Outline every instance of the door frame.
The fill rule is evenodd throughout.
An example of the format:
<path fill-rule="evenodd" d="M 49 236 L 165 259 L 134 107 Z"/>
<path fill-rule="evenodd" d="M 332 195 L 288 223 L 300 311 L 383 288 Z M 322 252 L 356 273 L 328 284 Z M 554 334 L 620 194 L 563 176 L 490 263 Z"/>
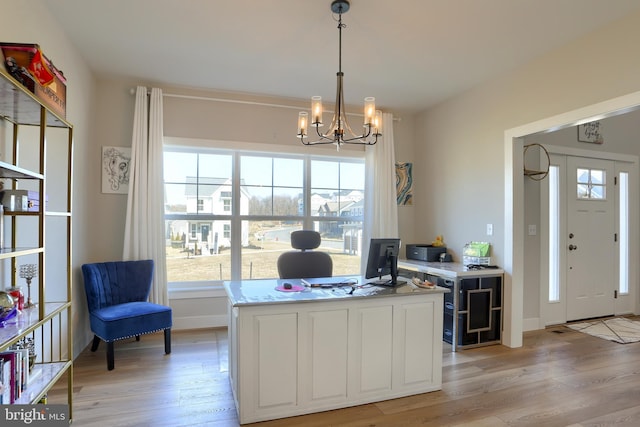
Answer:
<path fill-rule="evenodd" d="M 505 303 L 503 344 L 509 347 L 521 347 L 523 342 L 524 320 L 523 316 L 524 298 L 524 242 L 525 238 L 524 201 L 524 156 L 523 140 L 525 136 L 536 133 L 553 131 L 629 112 L 640 108 L 640 91 L 632 93 L 520 126 L 505 130 L 504 135 L 505 164 L 504 201 L 505 216 L 504 221 L 504 246 L 505 250 L 503 264 L 505 284 L 504 299 Z M 638 252 L 636 248 L 629 254 L 632 260 L 638 260 Z M 635 277 L 629 279 L 633 287 L 637 289 L 638 278 L 636 273 Z M 638 300 L 634 300 L 634 313 L 638 314 Z"/>
<path fill-rule="evenodd" d="M 567 305 L 566 251 L 559 250 L 560 262 L 560 300 L 556 302 L 549 302 L 547 298 L 549 267 L 544 257 L 549 244 L 548 239 L 548 186 L 544 185 L 540 187 L 540 276 L 539 287 L 540 299 L 539 328 L 555 324 L 562 324 L 567 322 Z M 544 145 L 551 159 L 551 164 L 560 164 L 560 188 L 566 188 L 566 158 L 571 157 L 580 157 L 612 161 L 614 162 L 614 174 L 617 178 L 619 172 L 624 171 L 629 172 L 629 206 L 636 210 L 629 213 L 629 234 L 633 236 L 638 234 L 638 220 L 634 224 L 633 218 L 640 218 L 640 212 L 638 208 L 638 178 L 639 156 L 551 145 Z M 637 300 L 638 289 L 636 280 L 636 286 L 630 283 L 629 294 L 619 296 L 614 302 L 614 311 L 616 315 L 634 312 L 635 308 L 633 301 Z M 563 213 L 560 219 L 560 232 L 560 247 L 564 248 L 567 244 L 566 236 L 567 218 L 567 202 L 566 198 L 560 202 Z M 614 187 L 614 224 L 615 232 L 619 233 L 619 186 Z M 629 241 L 629 259 L 638 259 L 638 246 L 632 237 Z M 614 276 L 619 278 L 619 252 L 617 249 L 614 258 Z M 629 278 L 637 277 L 637 263 L 629 262 Z M 561 161 L 555 161 L 560 156 Z M 540 161 L 546 161 L 546 157 Z"/>

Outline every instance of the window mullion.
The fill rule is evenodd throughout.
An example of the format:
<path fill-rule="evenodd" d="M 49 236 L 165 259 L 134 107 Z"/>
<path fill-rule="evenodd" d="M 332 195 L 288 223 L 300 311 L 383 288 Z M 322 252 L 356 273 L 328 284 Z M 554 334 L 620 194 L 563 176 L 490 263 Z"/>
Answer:
<path fill-rule="evenodd" d="M 231 203 L 232 207 L 231 232 L 231 280 L 241 280 L 242 262 L 241 256 L 242 248 L 242 220 L 240 214 L 241 185 L 240 178 L 241 170 L 240 172 L 241 156 L 238 152 L 233 152 L 232 185 L 232 199 Z"/>
<path fill-rule="evenodd" d="M 311 158 L 307 155 L 304 159 L 304 168 L 303 199 L 304 201 L 303 218 L 304 229 L 313 229 L 313 220 L 311 210 Z"/>

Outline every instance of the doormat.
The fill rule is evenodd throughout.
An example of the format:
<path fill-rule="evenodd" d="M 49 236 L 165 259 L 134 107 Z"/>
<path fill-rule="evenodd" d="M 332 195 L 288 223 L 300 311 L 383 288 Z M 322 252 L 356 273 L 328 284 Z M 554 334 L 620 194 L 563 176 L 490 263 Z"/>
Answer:
<path fill-rule="evenodd" d="M 593 336 L 623 344 L 636 342 L 640 341 L 640 322 L 631 320 L 624 318 L 614 318 L 589 322 L 578 323 L 567 325 L 570 328 Z"/>

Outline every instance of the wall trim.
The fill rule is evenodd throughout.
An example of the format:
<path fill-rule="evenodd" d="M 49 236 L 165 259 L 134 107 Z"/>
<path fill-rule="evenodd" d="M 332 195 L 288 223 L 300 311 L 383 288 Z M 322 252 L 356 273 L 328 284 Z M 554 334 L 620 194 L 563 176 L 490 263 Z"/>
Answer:
<path fill-rule="evenodd" d="M 169 300 L 189 299 L 212 298 L 218 298 L 222 297 L 226 298 L 226 292 L 222 286 L 216 285 L 211 286 L 203 286 L 185 287 L 170 289 L 168 292 Z"/>
<path fill-rule="evenodd" d="M 176 330 L 201 329 L 205 328 L 228 327 L 227 315 L 203 315 L 201 316 L 194 316 L 174 317 L 172 329 Z"/>

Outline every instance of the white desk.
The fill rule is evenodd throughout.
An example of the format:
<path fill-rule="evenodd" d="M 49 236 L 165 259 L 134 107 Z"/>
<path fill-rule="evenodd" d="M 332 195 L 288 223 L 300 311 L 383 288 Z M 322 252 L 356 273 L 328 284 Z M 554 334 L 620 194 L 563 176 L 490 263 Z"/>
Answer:
<path fill-rule="evenodd" d="M 300 280 L 270 280 L 225 281 L 229 311 L 229 365 L 230 377 L 239 419 L 242 424 L 346 407 L 438 390 L 442 384 L 442 358 L 443 294 L 449 291 L 442 288 L 428 290 L 405 284 L 395 287 L 365 287 L 352 290 L 351 286 L 328 289 L 313 288 L 303 292 L 282 292 L 274 289 L 285 282 L 299 285 Z M 344 280 L 335 276 L 330 279 L 315 279 L 321 282 Z"/>

